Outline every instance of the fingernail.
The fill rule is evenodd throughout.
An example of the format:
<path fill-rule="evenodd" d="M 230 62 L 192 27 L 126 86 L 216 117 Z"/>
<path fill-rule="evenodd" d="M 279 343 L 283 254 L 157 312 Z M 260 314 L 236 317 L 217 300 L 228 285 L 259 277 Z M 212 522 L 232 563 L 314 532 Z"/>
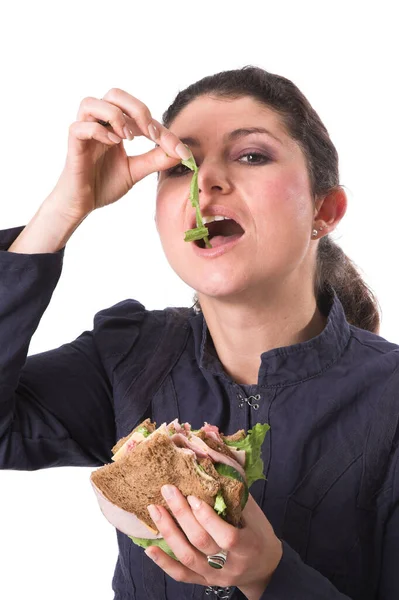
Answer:
<path fill-rule="evenodd" d="M 151 123 L 148 127 L 148 131 L 151 138 L 154 142 L 157 141 L 158 137 L 158 131 L 156 127 L 152 124 Z"/>
<path fill-rule="evenodd" d="M 119 143 L 121 142 L 121 138 L 120 137 L 116 135 L 111 132 L 109 132 L 108 135 L 109 139 L 115 143 Z"/>
<path fill-rule="evenodd" d="M 187 500 L 191 507 L 195 510 L 199 508 L 201 504 L 201 501 L 197 498 L 193 496 L 187 496 Z"/>
<path fill-rule="evenodd" d="M 132 131 L 126 126 L 123 128 L 124 134 L 129 141 L 133 140 L 134 136 Z"/>
<path fill-rule="evenodd" d="M 147 508 L 148 511 L 150 515 L 154 522 L 156 522 L 160 520 L 161 519 L 161 515 L 159 510 L 158 510 L 156 506 L 152 505 L 148 505 Z"/>
<path fill-rule="evenodd" d="M 165 499 L 165 500 L 169 500 L 173 498 L 175 495 L 175 490 L 173 486 L 168 485 L 164 485 L 161 489 L 162 494 Z"/>
<path fill-rule="evenodd" d="M 191 152 L 190 151 L 183 143 L 179 143 L 176 147 L 175 150 L 178 155 L 184 160 L 188 160 L 191 156 Z"/>

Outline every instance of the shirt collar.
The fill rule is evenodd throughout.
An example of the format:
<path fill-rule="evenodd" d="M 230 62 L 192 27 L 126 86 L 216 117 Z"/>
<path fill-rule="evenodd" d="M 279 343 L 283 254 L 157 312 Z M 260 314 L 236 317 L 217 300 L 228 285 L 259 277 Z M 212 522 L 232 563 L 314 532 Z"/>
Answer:
<path fill-rule="evenodd" d="M 267 351 L 261 354 L 261 363 L 258 375 L 258 385 L 280 387 L 295 384 L 315 376 L 326 370 L 336 362 L 343 352 L 350 338 L 350 327 L 347 321 L 342 304 L 332 288 L 320 298 L 319 308 L 327 318 L 326 326 L 318 336 L 307 341 L 296 344 Z M 196 358 L 200 368 L 208 371 L 214 375 L 222 376 L 232 382 L 231 378 L 225 371 L 218 357 L 202 311 L 189 318 L 193 330 Z"/>

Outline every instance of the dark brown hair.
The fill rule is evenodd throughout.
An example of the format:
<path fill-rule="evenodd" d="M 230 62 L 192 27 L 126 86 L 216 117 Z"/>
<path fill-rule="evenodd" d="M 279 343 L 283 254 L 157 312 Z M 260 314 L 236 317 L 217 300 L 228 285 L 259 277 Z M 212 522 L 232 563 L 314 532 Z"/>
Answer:
<path fill-rule="evenodd" d="M 174 101 L 162 116 L 162 125 L 169 127 L 182 109 L 199 96 L 207 95 L 223 99 L 236 99 L 242 97 L 251 97 L 275 111 L 279 116 L 287 132 L 298 144 L 302 150 L 306 161 L 313 198 L 323 197 L 336 188 L 340 187 L 339 180 L 338 154 L 325 126 L 302 92 L 289 79 L 266 71 L 260 68 L 249 65 L 240 69 L 225 71 L 203 78 L 178 93 Z M 315 274 L 315 296 L 318 302 L 332 286 L 343 306 L 348 322 L 360 328 L 379 333 L 380 313 L 378 302 L 372 291 L 364 281 L 355 265 L 328 234 L 319 240 Z M 199 300 L 195 297 L 197 305 Z"/>

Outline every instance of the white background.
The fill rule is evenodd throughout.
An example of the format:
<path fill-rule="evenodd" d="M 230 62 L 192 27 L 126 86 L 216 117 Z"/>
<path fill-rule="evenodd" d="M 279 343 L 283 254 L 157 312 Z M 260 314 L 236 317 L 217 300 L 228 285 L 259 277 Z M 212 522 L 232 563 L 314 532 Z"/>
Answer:
<path fill-rule="evenodd" d="M 10 2 L 0 16 L 1 89 L 0 100 L 1 130 L 1 160 L 0 229 L 26 224 L 56 183 L 65 161 L 69 125 L 75 120 L 80 101 L 87 96 L 101 97 L 112 87 L 122 88 L 146 103 L 158 121 L 180 89 L 207 75 L 251 64 L 289 78 L 303 91 L 326 125 L 340 156 L 341 183 L 346 186 L 350 208 L 334 237 L 361 268 L 366 280 L 377 294 L 383 310 L 382 336 L 396 343 L 399 339 L 397 287 L 398 159 L 398 49 L 394 2 L 264 2 L 134 2 L 69 1 L 65 2 Z M 117 556 L 116 533 L 101 514 L 88 481 L 91 469 L 63 468 L 31 472 L 1 472 L 0 477 L 0 598 L 18 600 L 31 597 L 43 600 L 112 600 L 111 582 Z M 88 217 L 67 245 L 62 277 L 30 345 L 30 354 L 59 346 L 91 328 L 95 312 L 128 297 L 140 300 L 148 309 L 190 305 L 193 291 L 180 281 L 164 258 L 154 223 L 156 175 L 151 175 L 131 190 L 121 201 Z M 132 155 L 152 148 L 152 143 L 145 139 L 126 142 Z"/>

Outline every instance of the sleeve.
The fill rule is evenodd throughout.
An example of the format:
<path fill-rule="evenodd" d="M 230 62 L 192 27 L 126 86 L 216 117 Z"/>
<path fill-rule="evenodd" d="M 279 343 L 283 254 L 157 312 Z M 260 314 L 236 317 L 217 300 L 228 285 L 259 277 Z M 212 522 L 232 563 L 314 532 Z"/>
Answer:
<path fill-rule="evenodd" d="M 398 567 L 399 561 L 399 470 L 399 447 L 396 452 L 396 462 L 393 477 L 391 510 L 387 521 L 383 543 L 382 562 L 382 566 L 379 590 L 379 600 L 391 600 L 399 598 L 399 571 Z"/>
<path fill-rule="evenodd" d="M 0 469 L 29 470 L 61 466 L 99 466 L 111 460 L 111 449 L 115 442 L 115 423 L 112 399 L 112 385 L 100 357 L 94 338 L 93 332 L 85 331 L 76 340 L 57 349 L 27 357 L 30 341 L 49 303 L 62 271 L 64 248 L 55 253 L 33 254 L 12 253 L 6 251 L 24 228 L 18 227 L 0 232 Z"/>
<path fill-rule="evenodd" d="M 295 600 L 308 600 L 311 598 L 315 600 L 350 600 L 348 596 L 339 592 L 330 581 L 313 568 L 305 564 L 297 553 L 287 544 L 283 540 L 283 554 L 279 564 L 267 588 L 260 598 L 260 600 L 284 600 L 288 598 L 295 598 Z"/>

